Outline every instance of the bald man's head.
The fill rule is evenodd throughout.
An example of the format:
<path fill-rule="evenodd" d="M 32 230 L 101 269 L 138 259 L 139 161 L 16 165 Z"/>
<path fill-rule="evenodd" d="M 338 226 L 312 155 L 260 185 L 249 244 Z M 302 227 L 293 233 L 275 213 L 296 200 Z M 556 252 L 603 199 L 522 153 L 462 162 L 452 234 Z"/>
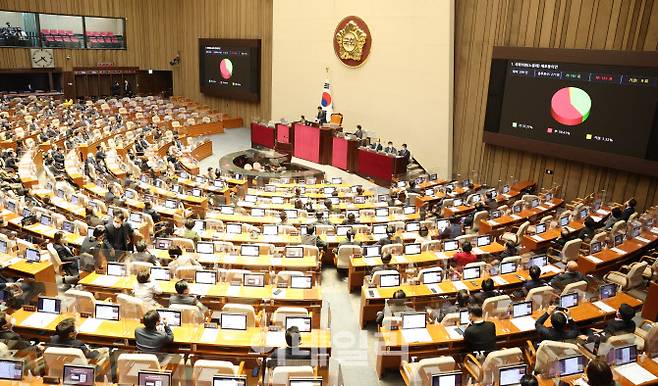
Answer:
<path fill-rule="evenodd" d="M 576 272 L 578 269 L 578 265 L 576 261 L 569 261 L 567 264 L 567 270 L 570 272 Z"/>

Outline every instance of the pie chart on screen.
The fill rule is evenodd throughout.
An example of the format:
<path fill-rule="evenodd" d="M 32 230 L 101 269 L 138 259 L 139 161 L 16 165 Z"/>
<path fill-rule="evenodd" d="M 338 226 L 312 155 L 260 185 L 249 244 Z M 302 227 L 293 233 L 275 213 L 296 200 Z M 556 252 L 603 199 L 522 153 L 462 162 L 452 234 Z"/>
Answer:
<path fill-rule="evenodd" d="M 580 124 L 587 120 L 591 109 L 591 97 L 583 90 L 576 87 L 566 87 L 559 90 L 552 96 L 551 103 L 551 116 L 558 122 L 564 125 L 571 126 Z"/>
<path fill-rule="evenodd" d="M 221 60 L 220 65 L 220 73 L 222 77 L 223 78 L 227 80 L 232 76 L 233 69 L 233 65 L 231 61 L 227 58 Z"/>

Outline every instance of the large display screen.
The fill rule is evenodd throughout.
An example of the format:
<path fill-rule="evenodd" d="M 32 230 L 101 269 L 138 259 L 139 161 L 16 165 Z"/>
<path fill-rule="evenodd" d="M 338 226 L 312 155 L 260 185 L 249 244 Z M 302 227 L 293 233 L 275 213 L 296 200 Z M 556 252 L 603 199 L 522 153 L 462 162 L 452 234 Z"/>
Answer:
<path fill-rule="evenodd" d="M 200 91 L 205 94 L 231 99 L 254 101 L 260 101 L 260 51 L 261 41 L 253 39 L 199 39 L 199 66 Z"/>
<path fill-rule="evenodd" d="M 651 57 L 656 58 L 655 53 L 630 55 L 625 59 L 616 52 L 515 48 L 495 48 L 492 62 L 484 134 L 484 142 L 542 154 L 650 174 L 658 174 L 658 87 L 658 61 L 651 62 Z"/>

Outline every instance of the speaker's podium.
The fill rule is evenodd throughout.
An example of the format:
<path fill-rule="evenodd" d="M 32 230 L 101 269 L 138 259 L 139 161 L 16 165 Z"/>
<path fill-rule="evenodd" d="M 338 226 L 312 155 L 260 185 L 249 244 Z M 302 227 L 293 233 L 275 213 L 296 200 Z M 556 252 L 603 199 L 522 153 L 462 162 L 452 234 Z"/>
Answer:
<path fill-rule="evenodd" d="M 357 151 L 362 142 L 360 139 L 351 135 L 343 135 L 339 133 L 339 134 L 333 137 L 332 162 L 331 161 L 332 166 L 348 171 L 353 172 L 357 170 Z"/>
<path fill-rule="evenodd" d="M 389 154 L 373 150 L 366 147 L 361 147 L 358 149 L 357 162 L 357 173 L 363 177 L 370 177 L 377 183 L 381 185 L 390 185 L 394 175 L 400 175 L 406 173 L 408 161 L 408 157 L 403 157 L 393 154 Z"/>
<path fill-rule="evenodd" d="M 316 124 L 298 122 L 294 124 L 294 156 L 305 160 L 321 164 L 331 164 L 332 158 L 332 151 L 333 145 L 332 140 L 335 132 L 341 130 L 341 128 L 327 127 L 326 126 L 320 127 Z"/>

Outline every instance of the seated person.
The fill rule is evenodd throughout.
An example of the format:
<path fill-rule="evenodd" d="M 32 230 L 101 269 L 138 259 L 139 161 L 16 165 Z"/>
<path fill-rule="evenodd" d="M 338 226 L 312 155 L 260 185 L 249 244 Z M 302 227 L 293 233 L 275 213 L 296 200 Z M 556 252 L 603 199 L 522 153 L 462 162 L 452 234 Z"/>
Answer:
<path fill-rule="evenodd" d="M 371 270 L 371 275 L 378 271 L 390 270 L 395 268 L 390 265 L 390 263 L 392 259 L 392 254 L 390 253 L 386 253 L 381 257 L 382 265 L 374 266 Z"/>
<path fill-rule="evenodd" d="M 355 234 L 353 230 L 349 229 L 345 234 L 346 238 L 345 240 L 340 242 L 337 247 L 340 247 L 346 245 L 359 245 L 359 243 L 354 241 Z"/>
<path fill-rule="evenodd" d="M 196 296 L 190 294 L 188 283 L 184 280 L 179 280 L 175 285 L 176 294 L 170 296 L 170 305 L 178 304 L 196 306 L 201 312 L 205 314 L 208 310 L 208 308 L 200 302 Z"/>
<path fill-rule="evenodd" d="M 455 217 L 452 217 L 449 219 L 450 225 L 443 230 L 440 234 L 440 239 L 453 239 L 463 234 L 463 233 L 459 218 Z"/>
<path fill-rule="evenodd" d="M 421 226 L 418 232 L 418 236 L 416 236 L 415 241 L 417 243 L 421 243 L 429 241 L 433 240 L 432 239 L 432 238 L 429 234 L 429 230 L 427 226 L 423 225 L 424 226 Z"/>
<path fill-rule="evenodd" d="M 581 230 L 578 236 L 581 240 L 585 241 L 589 241 L 596 233 L 596 222 L 591 217 L 587 217 L 584 222 L 585 227 Z"/>
<path fill-rule="evenodd" d="M 496 328 L 494 323 L 489 321 L 484 321 L 483 316 L 483 311 L 481 306 L 477 304 L 472 304 L 468 306 L 470 323 L 464 332 L 463 336 L 466 352 L 471 353 L 475 353 L 479 356 L 485 356 L 490 352 L 496 350 Z"/>
<path fill-rule="evenodd" d="M 13 327 L 12 318 L 8 316 L 5 312 L 0 312 L 0 342 L 6 344 L 9 350 L 22 350 L 31 347 L 35 347 L 27 340 L 26 340 L 21 336 L 13 331 Z"/>
<path fill-rule="evenodd" d="M 383 147 L 380 142 L 380 140 L 378 137 L 376 140 L 369 145 L 370 149 L 378 151 L 382 151 Z"/>
<path fill-rule="evenodd" d="M 585 369 L 585 380 L 589 385 L 594 386 L 615 386 L 619 384 L 615 382 L 611 368 L 605 360 L 601 358 L 595 358 L 589 362 Z"/>
<path fill-rule="evenodd" d="M 49 344 L 50 346 L 63 347 L 76 348 L 82 351 L 86 358 L 91 359 L 96 359 L 100 357 L 101 353 L 97 350 L 91 350 L 81 341 L 76 339 L 78 331 L 77 331 L 74 318 L 67 318 L 58 323 L 55 329 L 55 335 L 51 337 Z"/>
<path fill-rule="evenodd" d="M 619 221 L 623 220 L 623 212 L 621 208 L 619 207 L 616 207 L 612 208 L 610 216 L 609 216 L 604 225 L 604 228 L 607 230 L 611 229 L 614 224 Z"/>
<path fill-rule="evenodd" d="M 453 257 L 453 264 L 458 271 L 461 271 L 465 265 L 478 261 L 476 255 L 472 254 L 472 247 L 471 243 L 467 241 L 462 246 L 462 251 L 456 253 Z"/>
<path fill-rule="evenodd" d="M 538 380 L 534 375 L 530 374 L 525 374 L 520 380 L 520 386 L 537 386 L 539 385 Z"/>
<path fill-rule="evenodd" d="M 500 292 L 494 289 L 494 282 L 491 278 L 487 278 L 482 281 L 481 287 L 482 287 L 480 292 L 475 294 L 474 297 L 478 304 L 482 305 L 486 299 L 500 295 Z"/>
<path fill-rule="evenodd" d="M 505 251 L 503 251 L 500 255 L 501 259 L 507 257 L 515 256 L 519 255 L 519 253 L 518 248 L 516 243 L 508 239 L 505 243 Z"/>
<path fill-rule="evenodd" d="M 613 320 L 609 321 L 604 330 L 606 334 L 611 335 L 618 335 L 635 332 L 636 325 L 633 319 L 636 313 L 635 309 L 626 303 L 622 303 L 619 307 Z"/>
<path fill-rule="evenodd" d="M 147 244 L 143 241 L 139 241 L 136 245 L 136 250 L 137 252 L 132 255 L 132 261 L 148 262 L 156 266 L 160 265 L 159 261 L 154 255 L 147 251 Z"/>
<path fill-rule="evenodd" d="M 345 219 L 344 219 L 342 224 L 345 225 L 352 225 L 357 224 L 356 217 L 354 213 L 349 213 Z"/>
<path fill-rule="evenodd" d="M 53 246 L 63 264 L 62 268 L 67 276 L 71 278 L 65 279 L 67 283 L 77 282 L 80 274 L 79 267 L 79 257 L 74 255 L 71 249 L 66 244 L 64 238 L 64 234 L 61 230 L 54 233 Z"/>
<path fill-rule="evenodd" d="M 441 322 L 446 315 L 452 313 L 458 312 L 468 306 L 469 304 L 476 303 L 476 301 L 469 293 L 467 289 L 462 289 L 458 291 L 456 298 L 456 302 L 454 303 L 445 302 L 443 306 L 439 309 L 437 313 L 434 315 L 437 322 Z"/>
<path fill-rule="evenodd" d="M 195 243 L 201 240 L 201 238 L 198 233 L 194 230 L 193 229 L 195 224 L 194 220 L 188 219 L 184 224 L 185 229 L 181 237 L 190 239 L 194 241 Z"/>
<path fill-rule="evenodd" d="M 388 225 L 386 231 L 386 236 L 378 240 L 375 244 L 376 245 L 380 245 L 382 246 L 397 243 L 401 243 L 401 241 L 398 237 L 394 237 L 396 232 L 394 227 L 390 225 Z"/>
<path fill-rule="evenodd" d="M 144 213 L 150 215 L 154 223 L 157 223 L 161 221 L 161 215 L 153 208 L 152 203 L 148 201 L 144 203 Z"/>
<path fill-rule="evenodd" d="M 162 331 L 157 328 L 160 324 L 161 321 L 159 313 L 155 310 L 151 310 L 146 312 L 143 318 L 144 327 L 137 327 L 135 331 L 136 346 L 139 352 L 156 354 L 160 362 L 166 357 L 162 352 L 163 349 L 172 342 L 174 337 L 171 329 L 168 325 L 166 319 L 162 323 L 163 327 Z"/>
<path fill-rule="evenodd" d="M 168 249 L 168 253 L 172 261 L 168 265 L 168 267 L 173 274 L 178 267 L 193 265 L 198 267 L 202 267 L 193 254 L 183 254 L 182 250 L 179 246 L 173 245 Z"/>
<path fill-rule="evenodd" d="M 162 292 L 159 286 L 155 283 L 150 280 L 150 270 L 144 269 L 139 271 L 136 276 L 137 282 L 134 286 L 132 292 L 133 296 L 142 299 L 146 303 L 147 307 L 153 308 L 157 308 L 161 307 L 159 303 L 155 300 L 156 295 L 162 294 Z"/>
<path fill-rule="evenodd" d="M 540 278 L 541 274 L 541 268 L 534 265 L 530 267 L 529 272 L 531 279 L 525 282 L 523 285 L 524 292 L 527 294 L 530 290 L 546 285 L 546 282 Z"/>
<path fill-rule="evenodd" d="M 622 214 L 622 218 L 624 221 L 628 221 L 631 215 L 636 212 L 635 206 L 636 208 L 636 200 L 633 198 L 628 201 L 627 205 L 623 211 Z"/>
<path fill-rule="evenodd" d="M 301 244 L 306 245 L 310 245 L 318 247 L 322 251 L 326 251 L 327 243 L 322 240 L 315 234 L 315 226 L 310 224 L 307 228 L 307 232 L 306 235 L 301 235 Z"/>
<path fill-rule="evenodd" d="M 387 145 L 383 150 L 385 153 L 390 154 L 397 154 L 397 150 L 393 147 L 393 142 L 388 140 Z"/>
<path fill-rule="evenodd" d="M 292 326 L 285 331 L 285 338 L 287 347 L 276 349 L 267 359 L 266 364 L 268 368 L 273 368 L 279 366 L 287 366 L 287 361 L 310 360 L 311 358 L 310 351 L 306 350 L 300 349 L 301 339 L 301 335 L 297 326 Z"/>
<path fill-rule="evenodd" d="M 564 247 L 566 243 L 574 239 L 574 238 L 570 233 L 569 229 L 566 227 L 562 227 L 560 230 L 560 236 L 556 239 L 551 242 L 551 247 L 561 252 Z"/>
<path fill-rule="evenodd" d="M 567 314 L 563 311 L 555 311 L 556 306 L 550 306 L 546 312 L 541 317 L 537 319 L 535 325 L 538 335 L 538 342 L 545 340 L 563 341 L 565 340 L 574 339 L 579 336 L 578 328 L 570 323 Z M 549 314 L 551 319 L 551 327 L 544 326 L 544 324 L 549 317 Z"/>
<path fill-rule="evenodd" d="M 566 267 L 566 271 L 553 277 L 548 284 L 555 288 L 561 290 L 567 285 L 575 282 L 583 280 L 583 276 L 578 270 L 578 266 L 577 262 L 572 260 L 567 263 Z"/>
<path fill-rule="evenodd" d="M 394 292 L 392 298 L 387 300 L 385 304 L 384 310 L 377 313 L 376 321 L 380 327 L 385 317 L 386 318 L 400 316 L 400 314 L 407 312 L 415 312 L 415 310 L 411 307 L 406 304 L 406 294 L 403 290 L 399 289 Z"/>
<path fill-rule="evenodd" d="M 288 217 L 286 212 L 285 211 L 281 211 L 280 213 L 279 211 L 280 223 L 281 224 L 288 224 Z"/>

